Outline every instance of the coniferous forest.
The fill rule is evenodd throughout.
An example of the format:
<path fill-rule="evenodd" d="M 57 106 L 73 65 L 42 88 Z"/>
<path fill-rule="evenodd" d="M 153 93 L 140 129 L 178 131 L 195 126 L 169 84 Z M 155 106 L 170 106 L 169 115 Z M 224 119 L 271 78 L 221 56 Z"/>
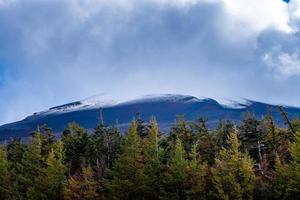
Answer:
<path fill-rule="evenodd" d="M 227 200 L 250 199 L 300 199 L 300 125 L 298 117 L 291 121 L 283 115 L 286 127 L 279 127 L 270 113 L 258 120 L 252 113 L 245 113 L 239 124 L 228 121 L 220 121 L 216 128 L 209 128 L 207 119 L 201 117 L 193 122 L 187 121 L 182 116 L 178 117 L 169 133 L 161 133 L 154 117 L 145 123 L 140 117 L 133 120 L 125 134 L 121 134 L 117 125 L 108 126 L 104 123 L 100 123 L 93 131 L 86 130 L 75 123 L 70 123 L 61 134 L 60 139 L 56 139 L 52 130 L 45 125 L 37 127 L 36 131 L 32 133 L 28 142 L 23 142 L 19 139 L 11 139 L 0 147 L 0 199 L 27 200 L 45 200 L 64 199 L 68 200 L 127 199 L 151 200 L 156 199 L 218 199 Z"/>

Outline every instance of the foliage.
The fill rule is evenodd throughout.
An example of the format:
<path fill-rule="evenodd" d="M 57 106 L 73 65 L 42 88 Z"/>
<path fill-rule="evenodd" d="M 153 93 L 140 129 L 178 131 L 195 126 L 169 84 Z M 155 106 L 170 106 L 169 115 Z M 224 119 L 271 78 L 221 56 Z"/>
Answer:
<path fill-rule="evenodd" d="M 195 121 L 186 121 L 183 116 L 179 116 L 169 133 L 162 134 L 154 117 L 147 123 L 143 121 L 138 113 L 126 134 L 122 134 L 116 125 L 108 126 L 103 121 L 93 130 L 86 130 L 75 123 L 70 123 L 63 132 L 60 139 L 56 138 L 52 130 L 45 125 L 39 126 L 27 141 L 12 139 L 0 146 L 0 199 L 24 200 L 81 199 L 178 199 L 182 200 L 219 199 L 300 199 L 300 124 L 297 117 L 290 121 L 287 114 L 280 108 L 281 113 L 288 127 L 278 127 L 270 112 L 261 119 L 257 119 L 253 114 L 249 113 L 244 116 L 239 124 L 229 121 L 221 120 L 213 130 L 205 118 L 199 118 Z"/>

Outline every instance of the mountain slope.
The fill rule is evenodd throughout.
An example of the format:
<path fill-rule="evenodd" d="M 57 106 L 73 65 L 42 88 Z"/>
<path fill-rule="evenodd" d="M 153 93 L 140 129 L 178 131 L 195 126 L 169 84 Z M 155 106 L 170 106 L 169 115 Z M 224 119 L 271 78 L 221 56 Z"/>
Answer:
<path fill-rule="evenodd" d="M 193 120 L 200 116 L 207 117 L 211 125 L 215 125 L 220 119 L 229 119 L 238 122 L 243 114 L 247 111 L 253 112 L 259 118 L 266 114 L 268 109 L 272 108 L 274 117 L 277 122 L 282 125 L 283 123 L 275 105 L 271 105 L 263 103 L 248 100 L 244 103 L 235 103 L 235 105 L 223 105 L 212 99 L 206 98 L 200 99 L 192 96 L 167 94 L 168 95 L 146 96 L 146 97 L 130 101 L 118 103 L 111 101 L 96 99 L 88 99 L 67 104 L 51 108 L 49 110 L 34 114 L 21 121 L 0 126 L 0 140 L 4 140 L 10 137 L 20 137 L 25 138 L 39 125 L 46 124 L 50 127 L 57 133 L 61 132 L 69 122 L 76 122 L 88 129 L 96 127 L 99 121 L 99 109 L 102 108 L 104 119 L 106 124 L 112 124 L 117 121 L 120 128 L 125 128 L 132 120 L 136 113 L 141 113 L 143 120 L 148 120 L 151 116 L 155 116 L 160 125 L 163 130 L 168 130 L 174 122 L 177 115 L 185 115 L 187 120 Z M 295 115 L 300 115 L 300 108 L 290 107 L 285 107 L 285 112 L 286 110 L 291 118 Z"/>

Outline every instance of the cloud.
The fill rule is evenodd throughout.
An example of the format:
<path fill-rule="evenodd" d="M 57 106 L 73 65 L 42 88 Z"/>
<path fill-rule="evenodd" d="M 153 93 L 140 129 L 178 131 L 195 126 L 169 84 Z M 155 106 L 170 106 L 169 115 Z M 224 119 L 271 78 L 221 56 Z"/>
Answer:
<path fill-rule="evenodd" d="M 300 61 L 298 56 L 299 55 L 295 53 L 291 55 L 287 53 L 283 53 L 281 52 L 280 54 L 275 56 L 270 54 L 265 54 L 264 58 L 263 59 L 267 64 L 270 68 L 272 70 L 273 70 L 279 74 L 278 78 L 280 78 L 283 76 L 284 78 L 295 75 L 300 73 Z"/>
<path fill-rule="evenodd" d="M 278 0 L 253 0 L 249 1 L 231 0 L 113 0 L 109 1 L 95 0 L 86 1 L 78 0 L 54 0 L 44 1 L 26 0 L 22 1 L 10 0 L 0 0 L 0 80 L 0 123 L 8 122 L 20 119 L 31 113 L 56 105 L 76 100 L 100 93 L 108 93 L 119 99 L 126 99 L 150 93 L 181 93 L 218 98 L 223 97 L 233 98 L 239 96 L 265 101 L 298 105 L 300 95 L 293 95 L 294 99 L 287 98 L 292 94 L 290 86 L 300 84 L 296 77 L 300 74 L 299 67 L 299 25 L 299 0 L 293 0 L 288 4 Z"/>
<path fill-rule="evenodd" d="M 232 16 L 236 20 L 240 23 L 244 23 L 248 27 L 258 32 L 270 27 L 274 27 L 276 29 L 286 32 L 291 32 L 292 28 L 289 25 L 289 21 L 288 4 L 280 0 L 254 0 L 250 1 L 228 0 L 224 0 L 228 14 Z"/>

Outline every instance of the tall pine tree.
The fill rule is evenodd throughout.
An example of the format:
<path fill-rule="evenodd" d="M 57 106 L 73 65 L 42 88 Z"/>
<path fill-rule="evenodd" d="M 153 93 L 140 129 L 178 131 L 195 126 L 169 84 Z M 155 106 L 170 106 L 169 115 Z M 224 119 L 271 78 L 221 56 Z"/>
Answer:
<path fill-rule="evenodd" d="M 10 189 L 11 185 L 10 180 L 10 164 L 7 158 L 7 152 L 5 147 L 4 146 L 0 146 L 0 199 L 8 199 L 9 197 Z"/>
<path fill-rule="evenodd" d="M 29 190 L 27 198 L 32 200 L 39 199 L 55 199 L 60 200 L 58 199 L 63 199 L 63 190 L 65 182 L 65 175 L 66 167 L 64 166 L 63 159 L 63 147 L 61 142 L 56 142 L 52 147 L 46 160 L 45 166 L 42 170 L 33 187 Z"/>
<path fill-rule="evenodd" d="M 227 200 L 232 199 L 253 199 L 253 194 L 254 184 L 255 178 L 253 166 L 254 164 L 252 159 L 246 154 L 242 154 L 240 150 L 240 145 L 236 133 L 230 133 L 228 140 L 228 147 L 221 150 L 218 157 L 216 158 L 215 165 L 212 169 L 212 178 L 214 189 L 211 194 L 214 198 Z"/>
<path fill-rule="evenodd" d="M 144 199 L 144 191 L 145 187 L 144 180 L 144 163 L 143 159 L 142 152 L 141 140 L 137 132 L 137 124 L 134 120 L 130 126 L 128 134 L 126 135 L 124 143 L 122 147 L 121 153 L 119 157 L 116 161 L 115 165 L 112 172 L 113 179 L 109 185 L 110 190 L 112 195 L 111 198 L 118 199 Z"/>
<path fill-rule="evenodd" d="M 147 190 L 146 191 L 146 195 L 147 199 L 158 199 L 161 191 L 162 189 L 161 179 L 162 177 L 161 173 L 162 169 L 162 165 L 161 161 L 162 151 L 160 147 L 159 146 L 159 130 L 155 118 L 150 119 L 150 124 L 148 128 L 148 137 L 144 139 L 144 148 L 143 148 L 145 167 L 144 165 L 145 182 Z"/>

